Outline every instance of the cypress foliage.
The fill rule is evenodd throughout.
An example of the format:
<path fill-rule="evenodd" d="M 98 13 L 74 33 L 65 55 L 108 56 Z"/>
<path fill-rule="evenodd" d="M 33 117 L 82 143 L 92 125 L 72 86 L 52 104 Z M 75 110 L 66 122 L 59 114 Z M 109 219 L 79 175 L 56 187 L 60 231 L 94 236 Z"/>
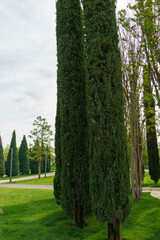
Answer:
<path fill-rule="evenodd" d="M 21 143 L 18 155 L 19 159 L 20 167 L 20 173 L 23 174 L 29 174 L 29 166 L 28 151 L 28 147 L 25 135 L 24 135 Z"/>
<path fill-rule="evenodd" d="M 89 207 L 89 199 L 88 168 L 88 161 L 86 155 L 86 135 L 87 131 L 86 122 L 86 108 L 85 85 L 84 63 L 83 42 L 82 14 L 79 0 L 58 0 L 57 5 L 57 35 L 58 57 L 58 82 L 60 79 L 60 112 L 57 113 L 60 114 L 57 118 L 57 126 L 60 116 L 60 124 L 56 130 L 57 138 L 58 138 L 60 132 L 60 138 L 56 140 L 60 141 L 61 147 L 60 146 L 61 155 L 56 155 L 56 165 L 61 158 L 62 164 L 62 168 L 59 173 L 61 176 L 60 184 L 56 190 L 62 206 L 65 213 L 75 221 L 75 225 L 79 227 L 84 227 L 85 222 L 85 218 L 88 213 Z M 58 192 L 61 187 L 61 196 Z M 59 88 L 59 81 L 58 86 Z"/>
<path fill-rule="evenodd" d="M 20 173 L 19 168 L 19 162 L 17 150 L 16 141 L 16 133 L 14 129 L 12 136 L 10 147 L 9 152 L 7 157 L 6 168 L 6 173 L 9 177 L 10 173 L 10 169 L 11 153 L 11 148 L 13 148 L 13 155 L 12 170 L 12 176 L 15 176 L 19 174 Z"/>
<path fill-rule="evenodd" d="M 0 177 L 4 177 L 2 176 L 5 175 L 5 162 L 3 150 L 2 142 L 1 135 L 0 138 Z"/>
<path fill-rule="evenodd" d="M 160 173 L 159 154 L 157 141 L 156 126 L 155 128 L 156 123 L 155 118 L 155 103 L 154 98 L 152 94 L 151 80 L 149 76 L 148 67 L 145 67 L 144 70 L 143 80 L 144 94 L 144 103 L 145 113 L 146 123 L 147 143 L 148 159 L 149 169 L 149 173 L 151 177 L 152 181 L 153 179 L 156 184 L 160 178 Z"/>
<path fill-rule="evenodd" d="M 61 155 L 61 143 L 60 128 L 61 130 L 60 115 L 60 81 L 58 71 L 57 73 L 57 105 L 56 122 L 55 127 L 56 131 L 55 136 L 55 152 L 56 158 L 55 156 L 56 167 L 56 171 L 54 179 L 54 193 L 56 200 L 57 204 L 60 204 L 61 196 L 61 172 L 62 168 Z M 58 17 L 58 1 L 57 3 L 57 19 Z M 58 23 L 58 18 L 57 20 L 57 25 Z M 58 29 L 58 26 L 57 27 Z M 58 43 L 57 44 L 58 46 Z"/>
<path fill-rule="evenodd" d="M 101 222 L 108 222 L 108 239 L 117 240 L 121 239 L 120 234 L 120 226 L 127 216 L 129 212 L 130 206 L 128 195 L 129 195 L 129 166 L 127 154 L 126 135 L 124 125 L 124 110 L 122 82 L 121 63 L 120 52 L 118 46 L 118 38 L 115 11 L 115 0 L 105 0 L 107 1 L 97 0 L 93 1 L 91 0 L 83 1 L 84 16 L 86 53 L 87 59 L 87 102 L 89 133 L 89 157 L 91 162 L 90 167 L 90 188 L 93 212 Z"/>

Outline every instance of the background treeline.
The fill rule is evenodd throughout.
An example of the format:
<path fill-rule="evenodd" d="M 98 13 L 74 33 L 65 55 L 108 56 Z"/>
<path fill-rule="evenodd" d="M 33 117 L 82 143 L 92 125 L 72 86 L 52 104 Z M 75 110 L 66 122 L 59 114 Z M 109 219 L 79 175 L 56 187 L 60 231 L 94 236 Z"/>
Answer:
<path fill-rule="evenodd" d="M 28 148 L 27 140 L 26 139 L 25 135 L 24 135 L 19 148 L 18 146 L 17 148 L 16 141 L 16 132 L 14 131 L 12 135 L 11 143 L 7 145 L 5 149 L 3 149 L 2 140 L 1 135 L 0 138 L 0 177 L 2 177 L 5 175 L 10 176 L 10 172 L 11 154 L 13 154 L 12 159 L 12 176 L 34 174 L 34 173 L 38 173 L 38 156 L 35 150 L 36 146 L 35 146 Z M 46 163 L 46 170 L 47 172 L 51 171 L 51 162 L 52 162 L 54 158 L 53 153 L 53 149 L 47 147 L 44 153 L 42 153 L 41 164 L 41 172 L 45 172 L 45 165 Z M 45 163 L 45 158 L 45 155 L 47 151 L 47 158 Z M 11 153 L 11 149 L 13 149 L 13 153 Z"/>

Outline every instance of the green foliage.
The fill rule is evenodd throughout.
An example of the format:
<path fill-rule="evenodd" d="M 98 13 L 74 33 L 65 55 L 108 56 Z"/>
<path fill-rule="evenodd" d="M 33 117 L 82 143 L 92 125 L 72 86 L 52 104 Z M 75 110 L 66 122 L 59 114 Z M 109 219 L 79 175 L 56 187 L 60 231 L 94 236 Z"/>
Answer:
<path fill-rule="evenodd" d="M 11 153 L 11 147 L 13 150 L 13 155 L 12 170 L 12 176 L 15 176 L 19 174 L 20 173 L 19 166 L 19 160 L 17 151 L 16 140 L 16 132 L 14 131 L 12 135 L 12 139 L 11 140 L 9 152 L 7 157 L 6 168 L 6 175 L 10 176 L 10 169 Z"/>
<path fill-rule="evenodd" d="M 38 161 L 38 169 L 39 177 L 40 179 L 41 166 L 42 156 L 47 154 L 46 148 L 47 146 L 50 147 L 51 143 L 53 140 L 52 135 L 53 137 L 53 133 L 51 129 L 51 125 L 49 125 L 45 118 L 43 118 L 40 116 L 39 115 L 33 123 L 34 128 L 35 129 L 31 130 L 29 137 L 33 140 L 33 144 L 31 144 L 29 145 L 33 147 L 34 160 Z"/>
<path fill-rule="evenodd" d="M 45 155 L 44 153 L 42 156 L 41 168 L 41 172 L 45 172 L 45 163 L 46 165 L 46 170 L 48 173 L 51 169 L 51 153 L 49 148 L 47 146 L 46 151 L 47 154 Z M 47 156 L 47 160 L 46 158 Z"/>
<path fill-rule="evenodd" d="M 4 177 L 2 176 L 5 175 L 5 162 L 3 149 L 1 135 L 0 137 L 0 177 Z"/>
<path fill-rule="evenodd" d="M 23 136 L 23 140 L 22 140 L 18 154 L 20 166 L 20 173 L 23 174 L 29 174 L 29 166 L 28 151 L 28 147 L 25 135 Z"/>
<path fill-rule="evenodd" d="M 38 157 L 39 147 L 39 143 L 40 142 L 36 141 L 34 146 L 32 147 L 34 148 L 30 148 L 29 151 L 29 156 L 30 168 L 31 174 L 39 173 L 38 172 Z"/>
<path fill-rule="evenodd" d="M 78 227 L 84 227 L 84 218 L 88 215 L 89 205 L 88 160 L 86 153 L 86 140 L 87 130 L 85 86 L 84 60 L 83 32 L 81 7 L 79 0 L 72 1 L 64 0 L 65 1 L 57 0 L 57 34 L 58 78 L 58 104 L 57 108 L 56 131 L 56 162 L 57 172 L 55 178 L 56 194 L 57 202 L 60 199 L 61 204 L 65 213 L 73 219 Z M 58 141 L 60 144 L 60 149 L 57 148 Z M 61 190 L 60 194 L 57 192 Z M 62 169 L 61 166 L 61 162 L 62 160 Z M 60 150 L 61 156 L 59 153 Z"/>
<path fill-rule="evenodd" d="M 4 155 L 5 163 L 7 161 L 7 157 L 9 152 L 9 149 L 10 147 L 8 143 L 7 145 L 4 149 Z"/>
<path fill-rule="evenodd" d="M 89 1 L 83 1 L 84 17 L 86 50 L 88 75 L 87 81 L 88 109 L 89 137 L 89 156 L 91 164 L 90 169 L 90 188 L 92 200 L 92 208 L 93 212 L 100 221 L 113 224 L 116 220 L 121 222 L 124 221 L 129 212 L 129 206 L 130 206 L 128 197 L 129 193 L 129 167 L 127 154 L 126 137 L 124 126 L 124 111 L 121 66 L 120 52 L 118 46 L 118 40 L 115 11 L 115 1 L 87 0 Z"/>
<path fill-rule="evenodd" d="M 151 179 L 155 181 L 156 184 L 160 178 L 160 171 L 159 154 L 157 141 L 157 137 L 155 123 L 156 125 L 155 118 L 155 102 L 152 93 L 151 83 L 148 71 L 147 72 L 148 67 L 144 68 L 143 80 L 144 94 L 144 99 L 143 97 L 145 111 L 146 125 L 147 145 L 148 157 L 149 173 L 151 177 Z"/>

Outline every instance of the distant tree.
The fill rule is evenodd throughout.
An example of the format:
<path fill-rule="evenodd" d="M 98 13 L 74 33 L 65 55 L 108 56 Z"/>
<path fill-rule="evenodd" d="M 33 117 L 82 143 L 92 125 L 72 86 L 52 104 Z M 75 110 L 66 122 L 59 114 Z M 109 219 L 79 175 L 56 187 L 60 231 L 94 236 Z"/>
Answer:
<path fill-rule="evenodd" d="M 11 153 L 11 147 L 13 150 L 13 155 L 12 170 L 12 176 L 15 176 L 19 174 L 20 173 L 19 168 L 19 162 L 17 150 L 16 141 L 16 132 L 14 131 L 12 135 L 12 136 L 9 152 L 7 157 L 6 168 L 6 173 L 9 177 L 10 173 L 10 169 Z"/>
<path fill-rule="evenodd" d="M 46 165 L 46 170 L 48 173 L 51 169 L 51 153 L 49 148 L 47 147 L 45 152 L 46 153 L 42 155 L 42 156 L 41 171 L 44 172 L 45 172 L 45 163 Z M 47 159 L 47 163 L 46 161 Z"/>
<path fill-rule="evenodd" d="M 35 157 L 33 153 L 32 148 L 29 148 L 29 152 L 28 150 L 29 156 L 29 162 L 31 174 L 37 174 L 38 172 L 38 161 L 36 161 L 34 157 Z"/>
<path fill-rule="evenodd" d="M 34 122 L 33 125 L 35 128 L 32 130 L 31 131 L 29 136 L 32 140 L 33 138 L 33 144 L 29 144 L 33 147 L 34 145 L 33 152 L 33 153 L 37 162 L 38 162 L 38 177 L 40 178 L 41 171 L 41 167 L 42 155 L 47 153 L 44 147 L 42 146 L 50 146 L 53 139 L 53 137 L 52 139 L 53 133 L 51 129 L 51 125 L 48 125 L 48 123 L 45 118 L 43 118 L 40 116 L 38 116 Z"/>
<path fill-rule="evenodd" d="M 10 147 L 8 143 L 7 145 L 4 149 L 4 155 L 5 163 L 7 161 L 7 157 L 9 152 L 9 149 Z"/>
<path fill-rule="evenodd" d="M 3 149 L 1 135 L 0 137 L 0 175 L 2 178 L 4 174 L 5 176 L 5 162 Z"/>
<path fill-rule="evenodd" d="M 28 147 L 25 135 L 24 134 L 23 139 L 20 146 L 18 154 L 19 158 L 20 168 L 20 173 L 23 174 L 29 174 L 29 166 L 28 151 Z"/>

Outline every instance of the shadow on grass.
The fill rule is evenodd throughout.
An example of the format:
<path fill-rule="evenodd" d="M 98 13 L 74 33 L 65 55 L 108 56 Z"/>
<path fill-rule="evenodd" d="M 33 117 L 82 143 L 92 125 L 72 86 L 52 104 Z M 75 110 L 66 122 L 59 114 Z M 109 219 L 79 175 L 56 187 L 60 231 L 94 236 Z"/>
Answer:
<path fill-rule="evenodd" d="M 49 198 L 47 196 L 45 200 L 43 195 L 42 197 L 43 199 L 36 200 L 36 191 L 34 195 L 24 203 L 14 204 L 10 205 L 6 204 L 3 208 L 3 213 L 0 220 L 1 232 L 0 240 L 49 240 L 47 239 L 57 240 L 107 240 L 107 231 L 104 226 L 104 225 L 98 222 L 95 217 L 90 217 L 87 221 L 87 227 L 84 229 L 79 229 L 75 227 L 73 221 L 66 217 L 63 212 L 60 206 L 57 205 L 55 200 L 51 194 Z M 122 235 L 124 239 L 131 240 L 160 240 L 160 200 L 151 197 L 149 193 L 143 193 L 141 201 L 133 203 L 133 206 L 131 210 L 131 213 L 122 228 Z"/>

